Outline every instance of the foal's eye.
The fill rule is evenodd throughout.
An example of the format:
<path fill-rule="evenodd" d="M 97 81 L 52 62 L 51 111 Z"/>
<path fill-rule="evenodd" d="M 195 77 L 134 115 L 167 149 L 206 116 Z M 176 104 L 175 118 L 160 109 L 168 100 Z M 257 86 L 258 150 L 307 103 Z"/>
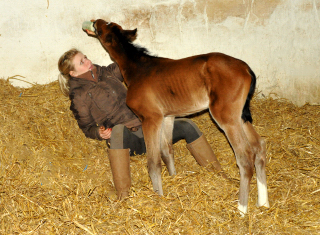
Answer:
<path fill-rule="evenodd" d="M 102 30 L 98 30 L 98 36 L 101 36 L 102 34 Z"/>

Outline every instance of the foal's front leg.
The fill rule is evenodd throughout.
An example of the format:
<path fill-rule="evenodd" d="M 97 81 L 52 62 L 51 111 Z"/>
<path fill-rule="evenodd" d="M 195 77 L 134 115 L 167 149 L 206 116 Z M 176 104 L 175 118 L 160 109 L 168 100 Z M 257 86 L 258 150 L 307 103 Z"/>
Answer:
<path fill-rule="evenodd" d="M 146 150 L 148 169 L 149 175 L 151 179 L 153 186 L 153 190 L 160 195 L 163 195 L 162 183 L 161 174 L 161 168 L 160 146 L 160 142 L 161 128 L 163 117 L 152 117 L 150 118 L 145 118 L 142 123 L 143 132 L 146 146 Z"/>
<path fill-rule="evenodd" d="M 174 157 L 172 145 L 172 140 L 174 121 L 175 117 L 165 117 L 163 121 L 161 131 L 160 150 L 162 159 L 166 165 L 169 173 L 169 175 L 176 175 L 176 172 L 174 162 Z"/>

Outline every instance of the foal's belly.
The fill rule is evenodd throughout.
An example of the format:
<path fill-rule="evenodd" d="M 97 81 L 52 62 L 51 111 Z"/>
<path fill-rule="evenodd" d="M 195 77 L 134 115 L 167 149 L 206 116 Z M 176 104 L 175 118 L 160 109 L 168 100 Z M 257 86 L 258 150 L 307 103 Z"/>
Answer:
<path fill-rule="evenodd" d="M 170 105 L 166 105 L 166 107 L 164 107 L 164 116 L 172 116 L 181 117 L 186 116 L 203 111 L 203 110 L 208 109 L 209 105 L 209 99 L 207 99 L 201 98 L 203 99 L 186 100 L 183 102 L 175 102 L 175 101 Z"/>

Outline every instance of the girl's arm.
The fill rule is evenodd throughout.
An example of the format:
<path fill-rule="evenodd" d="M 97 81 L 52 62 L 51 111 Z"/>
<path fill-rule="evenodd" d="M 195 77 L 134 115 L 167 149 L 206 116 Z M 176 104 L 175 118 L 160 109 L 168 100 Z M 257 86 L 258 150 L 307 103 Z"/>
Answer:
<path fill-rule="evenodd" d="M 124 81 L 124 77 L 123 79 L 119 66 L 115 63 L 113 63 L 108 66 L 106 68 L 109 74 L 110 72 L 111 76 L 115 77 L 116 78 L 122 82 Z"/>
<path fill-rule="evenodd" d="M 79 128 L 82 130 L 86 137 L 90 137 L 89 138 L 102 140 L 103 139 L 100 135 L 99 131 L 99 127 L 94 120 L 87 105 L 80 99 L 76 97 L 75 97 L 71 100 L 71 104 L 70 109 L 73 112 L 74 116 L 78 123 Z"/>

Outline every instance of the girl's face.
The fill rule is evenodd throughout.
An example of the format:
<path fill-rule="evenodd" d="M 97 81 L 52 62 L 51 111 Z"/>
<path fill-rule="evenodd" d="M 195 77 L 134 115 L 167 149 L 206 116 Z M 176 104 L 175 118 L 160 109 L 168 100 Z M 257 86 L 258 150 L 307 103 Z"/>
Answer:
<path fill-rule="evenodd" d="M 70 71 L 70 75 L 74 77 L 78 76 L 89 71 L 90 70 L 92 70 L 93 66 L 92 62 L 84 55 L 80 52 L 76 54 L 73 59 L 72 62 L 74 66 L 74 71 Z"/>

